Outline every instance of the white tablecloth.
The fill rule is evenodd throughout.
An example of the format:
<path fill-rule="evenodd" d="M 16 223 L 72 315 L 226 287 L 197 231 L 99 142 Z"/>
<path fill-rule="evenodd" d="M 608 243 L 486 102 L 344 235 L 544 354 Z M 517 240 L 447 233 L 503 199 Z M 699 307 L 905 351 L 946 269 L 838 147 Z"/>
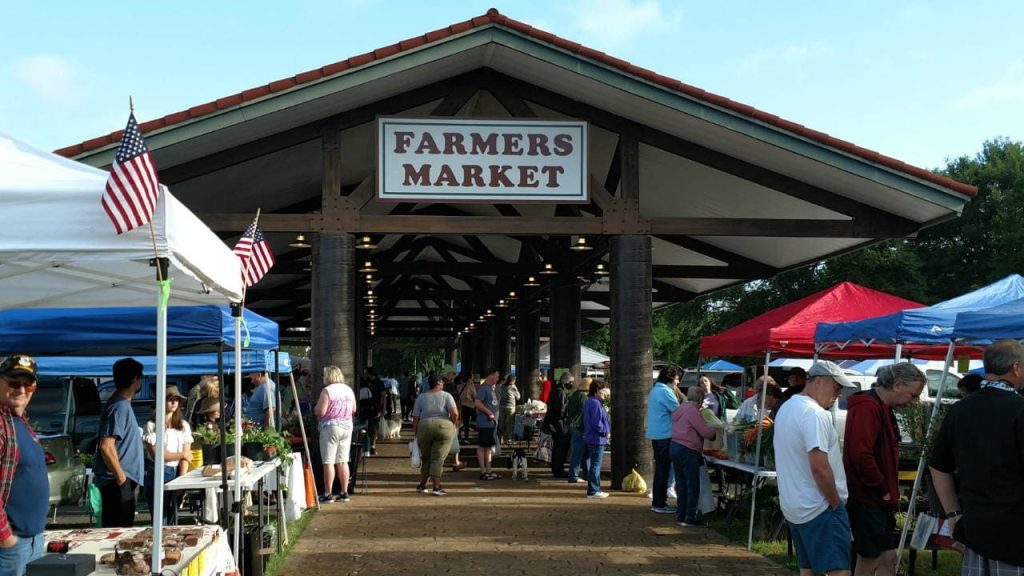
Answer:
<path fill-rule="evenodd" d="M 181 563 L 166 566 L 162 569 L 183 576 L 216 576 L 237 572 L 227 538 L 218 526 L 202 526 L 203 535 L 196 546 L 183 548 Z M 93 528 L 83 529 L 46 531 L 44 535 L 46 542 L 57 541 L 68 541 L 70 545 L 69 553 L 80 554 L 92 554 L 96 556 L 96 575 L 115 575 L 116 571 L 113 565 L 101 565 L 99 559 L 104 554 L 114 552 L 114 547 L 120 540 L 132 537 L 146 528 Z M 165 527 L 163 532 L 165 536 L 183 528 Z M 150 554 L 146 552 L 147 560 Z"/>
<path fill-rule="evenodd" d="M 709 456 L 705 456 L 706 462 L 741 471 L 756 477 L 767 478 L 777 478 L 776 471 L 754 466 L 749 464 L 734 461 L 725 459 L 717 459 Z"/>
<path fill-rule="evenodd" d="M 286 520 L 293 521 L 299 518 L 306 507 L 305 480 L 302 453 L 294 451 L 291 463 L 282 465 L 281 476 L 286 492 L 284 502 L 284 511 Z M 266 480 L 267 491 L 277 490 L 277 475 L 272 475 Z"/>

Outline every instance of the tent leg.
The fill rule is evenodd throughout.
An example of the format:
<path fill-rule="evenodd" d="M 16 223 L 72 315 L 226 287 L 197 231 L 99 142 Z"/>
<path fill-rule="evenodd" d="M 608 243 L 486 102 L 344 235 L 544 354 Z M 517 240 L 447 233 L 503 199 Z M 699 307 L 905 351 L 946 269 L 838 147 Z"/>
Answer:
<path fill-rule="evenodd" d="M 771 352 L 767 351 L 765 355 L 765 362 L 761 388 L 760 409 L 758 414 L 756 444 L 755 445 L 755 473 L 752 479 L 752 491 L 750 519 L 748 530 L 748 550 L 752 550 L 753 532 L 753 528 L 755 520 L 757 488 L 758 488 L 756 470 L 760 467 L 761 447 L 761 441 L 763 429 L 763 421 L 765 417 L 768 372 L 771 359 Z"/>

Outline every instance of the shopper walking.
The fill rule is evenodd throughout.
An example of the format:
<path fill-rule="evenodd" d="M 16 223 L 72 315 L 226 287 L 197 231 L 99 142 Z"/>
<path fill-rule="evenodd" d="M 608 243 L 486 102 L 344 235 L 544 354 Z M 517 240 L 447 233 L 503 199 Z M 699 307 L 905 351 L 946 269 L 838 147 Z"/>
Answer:
<path fill-rule="evenodd" d="M 587 474 L 587 498 L 600 499 L 607 498 L 609 494 L 601 490 L 601 469 L 603 458 L 604 448 L 610 439 L 611 431 L 608 414 L 603 405 L 603 401 L 606 397 L 608 391 L 606 383 L 600 380 L 593 380 L 590 385 L 588 397 L 584 405 L 583 420 L 584 439 L 587 445 L 587 451 L 590 456 Z"/>
<path fill-rule="evenodd" d="M 430 388 L 418 397 L 412 410 L 413 422 L 413 429 L 421 455 L 421 477 L 417 490 L 421 493 L 430 493 L 436 496 L 443 496 L 447 494 L 440 484 L 445 460 L 456 432 L 455 424 L 459 419 L 459 414 L 454 397 L 443 390 L 445 382 L 443 377 L 435 373 L 429 375 Z"/>

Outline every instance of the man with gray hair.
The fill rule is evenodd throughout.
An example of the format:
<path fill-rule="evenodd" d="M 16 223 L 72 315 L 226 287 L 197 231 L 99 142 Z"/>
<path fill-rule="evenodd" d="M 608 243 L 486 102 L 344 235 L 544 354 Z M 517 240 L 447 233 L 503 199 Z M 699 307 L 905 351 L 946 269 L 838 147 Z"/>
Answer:
<path fill-rule="evenodd" d="M 966 546 L 962 568 L 963 576 L 989 576 L 1024 575 L 1024 548 L 1021 544 L 1021 535 L 1024 529 L 1024 399 L 1018 393 L 1024 386 L 1024 346 L 1014 340 L 1000 340 L 989 346 L 984 353 L 985 378 L 979 390 L 953 405 L 944 419 L 932 451 L 929 463 L 933 484 L 955 538 Z M 955 492 L 953 472 L 959 473 L 960 493 Z"/>
<path fill-rule="evenodd" d="M 850 572 L 850 527 L 845 505 L 848 493 L 837 433 L 828 410 L 838 399 L 844 387 L 856 387 L 835 363 L 819 360 L 808 371 L 808 381 L 803 391 L 784 404 L 780 410 L 775 425 L 774 443 L 780 504 L 794 542 L 801 576 L 825 573 L 835 576 L 848 576 Z"/>
<path fill-rule="evenodd" d="M 926 383 L 926 376 L 909 361 L 879 368 L 874 389 L 853 394 L 847 400 L 847 415 L 843 453 L 843 464 L 848 481 L 849 497 L 847 506 L 857 557 L 855 575 L 860 576 L 894 576 L 896 569 L 895 543 L 896 519 L 899 497 L 897 482 L 898 478 L 900 434 L 893 409 L 916 403 Z"/>

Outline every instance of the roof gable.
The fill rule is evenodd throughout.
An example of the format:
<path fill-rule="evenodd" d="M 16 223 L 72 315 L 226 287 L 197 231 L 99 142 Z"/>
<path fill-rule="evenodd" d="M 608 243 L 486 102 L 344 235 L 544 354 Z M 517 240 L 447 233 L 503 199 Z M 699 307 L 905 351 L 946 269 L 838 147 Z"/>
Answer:
<path fill-rule="evenodd" d="M 492 8 L 486 14 L 353 57 L 212 101 L 141 124 L 140 129 L 146 134 L 159 132 L 189 122 L 248 105 L 282 93 L 295 90 L 394 58 L 403 56 L 428 46 L 440 44 L 459 36 L 477 33 L 488 28 L 499 27 L 659 87 L 688 97 L 720 109 L 734 113 L 819 144 L 962 194 L 976 195 L 976 188 L 825 134 L 646 69 L 507 17 Z M 114 146 L 121 138 L 121 130 L 55 151 L 60 155 L 74 157 Z"/>

